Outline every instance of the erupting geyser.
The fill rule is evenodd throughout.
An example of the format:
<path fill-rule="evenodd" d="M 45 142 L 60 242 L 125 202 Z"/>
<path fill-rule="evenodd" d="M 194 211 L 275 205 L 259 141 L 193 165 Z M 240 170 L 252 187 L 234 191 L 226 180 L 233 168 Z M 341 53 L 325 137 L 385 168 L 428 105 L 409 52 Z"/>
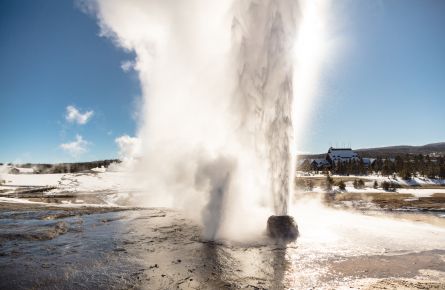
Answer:
<path fill-rule="evenodd" d="M 298 2 L 289 0 L 270 0 L 268 1 L 249 1 L 239 20 L 235 18 L 233 31 L 240 38 L 237 42 L 241 44 L 238 60 L 239 66 L 239 86 L 238 91 L 246 119 L 246 126 L 251 126 L 255 136 L 262 146 L 260 154 L 267 156 L 267 163 L 270 180 L 270 189 L 273 195 L 274 211 L 278 216 L 270 216 L 267 225 L 268 232 L 271 237 L 286 240 L 295 240 L 298 232 L 293 218 L 286 215 L 287 213 L 293 175 L 293 122 L 292 118 L 293 102 L 293 84 L 294 54 L 297 25 L 297 16 Z"/>
<path fill-rule="evenodd" d="M 318 1 L 308 0 L 191 0 L 187 1 L 137 0 L 129 1 L 98 0 L 82 1 L 99 19 L 102 35 L 112 38 L 114 43 L 135 54 L 135 60 L 128 62 L 138 74 L 143 94 L 143 101 L 139 112 L 138 150 L 131 150 L 136 157 L 127 159 L 135 179 L 134 183 L 143 187 L 142 194 L 136 198 L 138 205 L 175 207 L 183 209 L 192 217 L 201 220 L 204 227 L 203 236 L 208 239 L 237 239 L 263 232 L 267 217 L 275 213 L 269 220 L 269 232 L 272 237 L 283 237 L 287 240 L 295 236 L 296 225 L 291 217 L 287 217 L 290 197 L 293 190 L 296 148 L 294 141 L 296 128 L 301 128 L 302 108 L 307 101 L 316 71 L 314 65 L 319 45 L 313 43 L 321 35 L 313 29 L 318 19 L 316 14 Z"/>

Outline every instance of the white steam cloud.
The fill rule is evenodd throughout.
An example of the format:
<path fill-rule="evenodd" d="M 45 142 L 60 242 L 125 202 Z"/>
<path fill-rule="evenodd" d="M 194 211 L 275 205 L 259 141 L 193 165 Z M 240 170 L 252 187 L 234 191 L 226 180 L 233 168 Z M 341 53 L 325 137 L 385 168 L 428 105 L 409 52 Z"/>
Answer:
<path fill-rule="evenodd" d="M 65 117 L 68 122 L 75 123 L 82 125 L 86 124 L 92 117 L 94 113 L 94 111 L 87 111 L 83 113 L 81 113 L 79 109 L 78 109 L 74 106 L 67 106 L 66 109 L 66 115 Z"/>
<path fill-rule="evenodd" d="M 139 138 L 135 137 L 131 137 L 127 135 L 123 135 L 115 139 L 116 144 L 118 145 L 119 151 L 118 153 L 120 158 L 124 161 L 137 157 L 141 149 L 140 146 L 140 142 Z"/>
<path fill-rule="evenodd" d="M 211 239 L 219 238 L 242 239 L 260 233 L 265 227 L 267 217 L 272 213 L 286 214 L 289 204 L 289 197 L 292 193 L 296 133 L 294 124 L 302 121 L 294 104 L 306 105 L 313 91 L 295 87 L 295 80 L 306 73 L 303 68 L 298 70 L 300 49 L 310 50 L 316 47 L 305 47 L 301 29 L 312 25 L 304 22 L 320 18 L 321 9 L 315 5 L 312 17 L 306 14 L 313 0 L 248 0 L 244 1 L 196 0 L 137 0 L 131 1 L 97 0 L 93 2 L 81 2 L 86 11 L 93 12 L 97 16 L 102 35 L 111 38 L 116 45 L 135 53 L 136 57 L 131 66 L 138 74 L 143 94 L 142 119 L 137 136 L 138 150 L 131 149 L 134 140 L 127 136 L 116 139 L 122 154 L 139 154 L 136 162 L 132 162 L 135 183 L 142 185 L 146 194 L 138 198 L 138 203 L 144 202 L 151 206 L 170 206 L 182 208 L 204 224 L 204 237 Z M 316 50 L 304 67 L 311 70 L 311 62 L 318 65 Z M 312 46 L 323 45 L 318 41 L 311 41 Z M 317 73 L 311 73 L 311 86 Z"/>
<path fill-rule="evenodd" d="M 76 135 L 75 141 L 67 143 L 62 144 L 61 143 L 60 148 L 67 152 L 72 156 L 74 157 L 78 157 L 88 151 L 87 147 L 89 144 L 89 142 L 83 139 L 84 138 L 80 135 Z"/>

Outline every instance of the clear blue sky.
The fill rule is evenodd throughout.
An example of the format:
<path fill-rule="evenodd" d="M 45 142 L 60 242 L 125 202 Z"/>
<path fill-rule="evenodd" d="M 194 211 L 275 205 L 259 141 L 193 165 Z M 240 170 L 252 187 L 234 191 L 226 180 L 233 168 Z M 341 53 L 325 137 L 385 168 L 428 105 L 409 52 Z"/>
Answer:
<path fill-rule="evenodd" d="M 99 29 L 94 19 L 80 11 L 72 1 L 50 0 L 0 0 L 0 162 L 54 162 L 111 158 L 117 157 L 117 149 L 114 139 L 124 134 L 134 135 L 137 126 L 133 116 L 136 100 L 140 92 L 135 72 L 123 72 L 120 63 L 134 57 L 116 48 L 109 40 L 98 36 Z M 338 18 L 337 25 L 331 28 L 344 44 L 345 50 L 336 52 L 335 62 L 324 70 L 321 82 L 321 95 L 314 106 L 314 112 L 304 144 L 299 150 L 309 152 L 324 152 L 330 145 L 350 143 L 354 148 L 406 144 L 418 145 L 445 140 L 445 0 L 334 1 L 333 13 Z M 74 117 L 71 121 L 66 119 L 66 106 L 74 106 L 84 118 L 89 110 L 94 112 L 84 123 Z M 78 135 L 82 137 L 86 151 L 72 153 L 60 146 L 78 141 Z"/>
<path fill-rule="evenodd" d="M 322 93 L 315 105 L 315 112 L 305 144 L 302 150 L 312 152 L 324 152 L 330 144 L 351 144 L 353 148 L 362 148 L 389 145 L 421 145 L 445 140 L 445 1 L 437 0 L 408 0 L 374 1 L 361 0 L 339 1 L 334 0 L 335 10 L 338 26 L 332 28 L 335 36 L 339 36 L 345 51 L 337 51 L 338 59 L 323 72 L 322 85 Z"/>

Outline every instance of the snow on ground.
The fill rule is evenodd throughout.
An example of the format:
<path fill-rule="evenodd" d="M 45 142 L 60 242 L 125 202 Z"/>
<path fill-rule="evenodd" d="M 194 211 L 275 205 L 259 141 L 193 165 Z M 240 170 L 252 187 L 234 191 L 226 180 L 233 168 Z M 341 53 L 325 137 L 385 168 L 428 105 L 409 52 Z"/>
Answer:
<path fill-rule="evenodd" d="M 397 190 L 398 193 L 407 194 L 411 194 L 417 197 L 427 197 L 431 196 L 436 193 L 444 193 L 445 195 L 445 189 L 422 189 L 412 188 L 414 189 L 408 188 L 403 188 Z"/>
<path fill-rule="evenodd" d="M 415 196 L 416 197 L 429 197 L 436 193 L 445 193 L 445 188 L 432 188 L 434 189 L 426 188 L 420 188 L 416 187 L 414 188 L 400 188 L 394 193 L 407 194 L 411 194 Z M 353 187 L 353 182 L 346 182 L 346 190 L 347 192 L 358 193 L 382 193 L 386 192 L 381 188 L 377 188 L 375 189 L 371 186 L 373 186 L 373 182 L 369 182 L 365 183 L 366 187 L 362 189 L 357 189 Z M 427 185 L 431 183 L 426 183 L 423 185 Z"/>
<path fill-rule="evenodd" d="M 17 192 L 25 192 L 29 190 L 37 189 L 40 187 L 55 187 L 52 189 L 45 191 L 44 195 L 72 195 L 79 199 L 72 201 L 62 201 L 64 206 L 69 205 L 76 206 L 76 204 L 87 205 L 89 201 L 95 200 L 99 200 L 109 206 L 122 205 L 127 205 L 130 197 L 134 194 L 140 194 L 142 190 L 134 180 L 131 172 L 121 171 L 117 171 L 107 172 L 74 173 L 62 174 L 2 174 L 1 178 L 7 182 L 0 186 L 0 192 L 4 197 Z M 13 200 L 10 202 L 17 202 Z"/>
<path fill-rule="evenodd" d="M 103 172 L 105 173 L 90 174 L 92 173 L 84 174 L 67 174 L 61 178 L 61 185 L 66 186 L 65 190 L 69 191 L 82 192 L 89 192 L 111 190 L 115 191 L 120 190 L 128 186 L 128 177 L 127 173 L 123 172 Z"/>
<path fill-rule="evenodd" d="M 346 183 L 346 190 L 347 192 L 362 193 L 378 193 L 385 192 L 381 189 L 375 189 L 372 187 L 366 187 L 362 189 L 357 189 L 353 187 L 352 182 L 348 183 Z"/>
<path fill-rule="evenodd" d="M 390 192 L 393 193 L 406 194 L 410 194 L 418 198 L 419 197 L 429 197 L 436 193 L 445 193 L 445 189 L 433 189 L 411 188 L 400 188 L 395 192 Z M 362 189 L 356 189 L 352 186 L 346 186 L 346 191 L 348 192 L 361 194 L 362 193 L 385 193 L 385 191 L 380 188 L 375 189 L 371 187 L 367 187 Z"/>
<path fill-rule="evenodd" d="M 406 185 L 416 186 L 417 185 L 445 185 L 445 179 L 432 179 L 420 177 L 415 177 L 410 180 L 406 181 L 402 180 L 403 183 L 404 181 Z"/>
<path fill-rule="evenodd" d="M 39 202 L 29 201 L 29 200 L 21 198 L 14 198 L 4 197 L 0 197 L 0 202 L 13 203 L 18 203 L 35 204 L 47 204 L 49 203 Z"/>
<path fill-rule="evenodd" d="M 317 173 L 311 173 L 307 172 L 297 171 L 296 173 L 296 177 L 326 177 L 326 175 L 325 174 Z"/>
<path fill-rule="evenodd" d="M 124 172 L 104 172 L 100 173 L 94 173 L 42 174 L 3 174 L 2 179 L 6 180 L 4 186 L 0 186 L 0 189 L 15 189 L 21 186 L 25 187 L 40 186 L 46 186 L 57 187 L 57 189 L 51 191 L 51 193 L 66 192 L 82 192 L 115 191 L 125 189 L 129 189 L 128 177 L 128 173 Z"/>
<path fill-rule="evenodd" d="M 358 179 L 362 179 L 371 180 L 372 182 L 376 181 L 380 183 L 384 181 L 393 182 L 395 182 L 401 185 L 408 186 L 415 186 L 438 185 L 445 185 L 445 179 L 433 179 L 421 177 L 415 177 L 410 180 L 404 180 L 400 177 L 397 176 L 396 178 L 386 176 L 376 175 L 369 175 L 365 176 L 349 176 L 349 177 Z M 365 184 L 369 185 L 368 184 L 372 185 L 373 184 L 369 181 Z"/>
<path fill-rule="evenodd" d="M 26 199 L 20 198 L 0 197 L 0 202 L 10 203 L 31 204 L 32 204 L 55 207 L 71 208 L 92 207 L 116 207 L 125 208 L 125 206 L 121 206 L 109 203 L 104 204 L 90 203 L 85 203 L 84 204 L 82 200 L 76 200 L 76 203 L 66 202 L 68 201 L 61 201 L 63 202 L 59 204 L 57 203 L 52 203 L 35 201 L 31 201 Z"/>
<path fill-rule="evenodd" d="M 345 177 L 349 178 L 366 180 L 366 185 L 370 184 L 372 186 L 372 182 L 376 181 L 380 183 L 384 181 L 390 181 L 395 182 L 401 185 L 411 186 L 434 185 L 445 185 L 445 179 L 432 179 L 424 177 L 415 177 L 410 180 L 404 180 L 400 177 L 396 176 L 396 178 L 380 175 L 372 174 L 364 176 L 358 175 L 351 175 L 347 176 L 339 175 L 332 175 L 332 177 L 337 178 Z M 313 173 L 297 172 L 296 177 L 313 178 L 326 178 L 326 174 Z"/>
<path fill-rule="evenodd" d="M 400 188 L 396 191 L 391 193 L 407 194 L 411 194 L 417 198 L 422 197 L 429 197 L 436 193 L 445 193 L 445 188 L 432 189 L 412 188 Z M 360 194 L 379 193 L 385 193 L 387 192 L 380 188 L 375 189 L 372 187 L 366 187 L 362 189 L 357 189 L 353 187 L 352 183 L 346 182 L 346 189 L 344 192 Z M 311 192 L 322 193 L 327 192 L 321 187 L 315 186 Z M 338 189 L 338 186 L 333 187 L 334 190 Z"/>
<path fill-rule="evenodd" d="M 90 170 L 97 173 L 102 173 L 106 172 L 106 168 L 103 166 L 99 167 L 97 167 Z"/>
<path fill-rule="evenodd" d="M 20 186 L 55 186 L 59 185 L 59 181 L 64 174 L 2 174 L 2 179 L 6 181 L 5 185 L 8 186 L 15 186 L 13 187 Z"/>

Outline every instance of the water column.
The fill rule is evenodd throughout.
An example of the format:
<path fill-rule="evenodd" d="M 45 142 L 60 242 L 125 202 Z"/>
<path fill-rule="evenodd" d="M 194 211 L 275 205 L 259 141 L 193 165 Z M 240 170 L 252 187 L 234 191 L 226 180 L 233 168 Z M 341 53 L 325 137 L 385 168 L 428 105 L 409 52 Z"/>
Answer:
<path fill-rule="evenodd" d="M 237 57 L 237 71 L 238 83 L 237 100 L 242 115 L 241 126 L 253 136 L 255 149 L 260 157 L 267 160 L 268 172 L 275 215 L 286 215 L 293 176 L 293 130 L 292 125 L 293 81 L 293 50 L 296 36 L 297 26 L 298 2 L 293 0 L 251 0 L 249 1 L 239 1 L 235 4 L 238 14 L 234 19 L 232 29 Z"/>

